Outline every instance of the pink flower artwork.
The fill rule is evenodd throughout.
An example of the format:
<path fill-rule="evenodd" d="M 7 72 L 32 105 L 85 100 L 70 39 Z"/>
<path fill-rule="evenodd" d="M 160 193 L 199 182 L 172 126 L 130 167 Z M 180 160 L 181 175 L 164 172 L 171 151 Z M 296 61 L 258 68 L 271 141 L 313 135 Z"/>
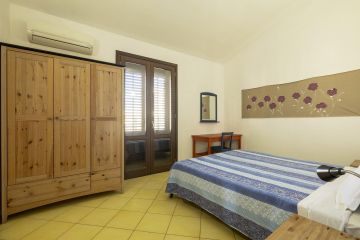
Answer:
<path fill-rule="evenodd" d="M 322 102 L 318 104 L 316 104 L 316 108 L 320 110 L 323 109 L 325 109 L 327 106 L 327 104 L 323 102 Z"/>
<path fill-rule="evenodd" d="M 308 90 L 315 91 L 318 89 L 318 84 L 316 83 L 311 83 L 310 85 L 309 83 Z"/>
<path fill-rule="evenodd" d="M 308 113 L 310 115 L 314 114 L 322 116 L 330 116 L 337 103 L 342 101 L 341 96 L 345 93 L 335 87 L 322 89 L 320 84 L 316 82 L 311 82 L 304 87 L 296 89 L 291 93 L 287 95 L 282 90 L 280 85 L 276 87 L 277 94 L 273 92 L 265 93 L 262 98 L 255 94 L 247 96 L 248 101 L 245 108 L 249 111 L 254 112 L 258 111 L 263 112 L 270 111 L 272 115 L 286 116 L 287 111 L 291 111 Z"/>
<path fill-rule="evenodd" d="M 309 104 L 312 103 L 312 98 L 308 96 L 306 97 L 305 97 L 303 101 L 305 104 Z"/>
<path fill-rule="evenodd" d="M 294 98 L 292 99 L 296 99 L 296 100 L 300 98 L 301 96 L 302 95 L 298 92 L 294 92 L 296 93 L 293 93 L 292 97 Z"/>
<path fill-rule="evenodd" d="M 271 97 L 269 96 L 265 96 L 264 99 L 265 102 L 270 102 L 271 101 Z"/>
<path fill-rule="evenodd" d="M 271 103 L 270 105 L 269 103 L 269 108 L 272 110 L 276 108 L 277 104 L 276 106 L 276 103 Z"/>
<path fill-rule="evenodd" d="M 329 89 L 327 92 L 328 95 L 332 97 L 336 95 L 337 93 L 337 89 L 335 88 L 331 88 L 333 89 Z"/>
<path fill-rule="evenodd" d="M 285 102 L 285 98 L 286 100 L 285 96 L 279 96 L 278 98 L 278 102 L 282 103 Z"/>

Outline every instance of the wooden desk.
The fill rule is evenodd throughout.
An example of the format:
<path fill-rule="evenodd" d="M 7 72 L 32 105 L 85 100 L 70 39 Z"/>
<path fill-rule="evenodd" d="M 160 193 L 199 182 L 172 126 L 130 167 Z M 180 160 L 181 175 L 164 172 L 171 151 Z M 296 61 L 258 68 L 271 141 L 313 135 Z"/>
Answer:
<path fill-rule="evenodd" d="M 331 240 L 359 240 L 358 238 L 352 237 L 346 233 L 340 232 L 334 229 L 327 226 L 310 220 L 295 214 L 287 220 L 268 237 L 267 240 Z"/>
<path fill-rule="evenodd" d="M 197 157 L 211 154 L 211 147 L 213 142 L 220 142 L 221 140 L 221 134 L 204 134 L 202 135 L 192 135 L 193 147 L 193 157 Z M 208 150 L 207 152 L 197 153 L 196 150 L 196 142 L 207 142 L 208 146 Z M 234 134 L 232 140 L 238 142 L 238 149 L 241 149 L 241 139 L 242 135 L 240 134 Z M 229 137 L 225 137 L 225 140 L 231 138 Z"/>

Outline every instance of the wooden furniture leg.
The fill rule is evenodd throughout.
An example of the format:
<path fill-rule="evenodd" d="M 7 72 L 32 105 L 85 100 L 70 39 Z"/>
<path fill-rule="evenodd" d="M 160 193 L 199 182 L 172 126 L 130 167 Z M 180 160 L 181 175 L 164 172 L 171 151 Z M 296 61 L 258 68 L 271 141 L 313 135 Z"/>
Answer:
<path fill-rule="evenodd" d="M 211 143 L 212 143 L 210 139 L 208 139 L 208 155 L 212 154 L 211 153 Z"/>

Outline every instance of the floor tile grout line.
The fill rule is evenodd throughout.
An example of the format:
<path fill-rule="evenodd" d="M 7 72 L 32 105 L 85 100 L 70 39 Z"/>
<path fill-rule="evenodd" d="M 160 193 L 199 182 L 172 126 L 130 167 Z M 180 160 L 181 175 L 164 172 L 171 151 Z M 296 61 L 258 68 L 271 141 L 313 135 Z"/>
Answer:
<path fill-rule="evenodd" d="M 188 236 L 176 234 L 168 234 L 168 231 L 172 221 L 174 217 L 180 216 L 181 217 L 186 217 L 199 218 L 200 222 L 199 233 L 199 237 L 198 237 L 200 240 L 201 232 L 201 214 L 200 217 L 187 216 L 175 215 L 176 208 L 177 208 L 180 203 L 179 204 L 179 200 L 180 200 L 182 199 L 177 199 L 175 208 L 174 208 L 173 212 L 172 217 L 167 230 L 166 233 L 165 238 L 167 234 L 168 235 L 173 235 L 178 236 L 189 237 L 193 238 L 192 236 Z"/>
<path fill-rule="evenodd" d="M 159 190 L 155 198 L 153 199 L 152 200 L 152 201 L 148 208 L 140 220 L 135 227 L 133 232 L 132 233 L 129 237 L 130 240 L 131 238 L 139 225 L 145 216 L 148 212 L 151 206 L 154 202 L 156 198 L 160 191 L 161 190 Z M 163 239 L 165 239 L 166 235 L 166 234 L 165 232 Z M 135 198 L 136 200 L 135 196 L 136 194 L 131 198 L 133 199 Z M 169 224 L 170 226 L 170 223 Z"/>
<path fill-rule="evenodd" d="M 58 239 L 66 233 L 76 226 L 76 224 L 73 224 L 71 227 L 58 236 L 56 239 Z"/>
<path fill-rule="evenodd" d="M 129 230 L 132 231 L 134 232 L 132 233 L 136 232 L 140 232 L 154 234 L 164 234 L 164 238 L 166 235 L 165 233 L 153 232 L 141 230 Z M 130 239 L 132 235 L 130 235 L 129 239 Z M 181 235 L 176 235 L 179 236 Z"/>
<path fill-rule="evenodd" d="M 130 235 L 128 239 L 132 239 L 131 238 L 136 230 L 140 223 L 143 219 L 150 208 L 152 204 L 153 204 L 155 199 L 153 199 L 149 207 L 144 214 L 140 220 L 136 225 L 134 228 L 134 229 Z M 137 193 L 134 194 L 131 199 L 134 199 L 135 198 L 136 200 L 135 196 L 140 190 L 138 189 Z M 165 234 L 164 237 L 165 239 Z"/>
<path fill-rule="evenodd" d="M 90 213 L 88 213 L 79 219 L 77 223 L 80 223 L 81 221 L 82 220 L 86 217 L 90 215 L 92 212 L 96 210 L 96 208 L 94 208 L 90 211 L 88 212 Z"/>
<path fill-rule="evenodd" d="M 42 224 L 38 227 L 26 234 L 22 237 L 20 238 L 23 239 L 32 233 L 39 229 L 43 226 L 49 222 L 47 220 L 46 222 Z"/>
<path fill-rule="evenodd" d="M 39 220 L 45 220 L 50 221 L 61 215 L 63 213 L 68 211 L 66 210 L 67 211 L 61 212 L 59 213 L 50 219 L 47 219 L 39 217 L 28 216 L 29 218 Z M 73 207 L 71 206 L 60 206 L 60 205 L 64 203 L 58 202 L 59 204 L 59 206 L 55 206 L 56 205 L 50 206 L 46 206 L 46 208 L 55 207 L 55 209 L 58 208 L 65 207 L 69 208 L 68 210 L 71 210 L 69 209 Z M 36 209 L 39 211 L 44 210 L 42 209 Z M 35 209 L 37 208 L 33 209 L 31 210 L 37 210 Z"/>
<path fill-rule="evenodd" d="M 168 231 L 169 229 L 174 216 L 175 215 L 171 215 L 171 218 L 165 233 L 164 240 L 166 236 L 167 234 L 168 236 Z"/>
<path fill-rule="evenodd" d="M 176 198 L 176 202 L 172 215 L 169 225 L 168 229 L 167 229 L 165 237 L 166 237 L 167 234 L 170 227 L 172 221 L 173 221 L 175 210 L 176 212 L 176 208 L 177 208 L 179 203 L 177 199 Z M 170 194 L 168 197 L 171 199 L 174 199 L 174 197 L 170 198 Z"/>
<path fill-rule="evenodd" d="M 103 227 L 105 228 L 120 212 L 120 210 L 115 210 L 117 211 L 114 215 L 114 216 L 109 219 L 104 225 Z"/>
<path fill-rule="evenodd" d="M 177 201 L 175 204 L 175 206 L 172 212 L 170 221 L 169 222 L 167 229 L 166 228 L 164 239 L 165 239 L 169 229 L 174 216 L 174 213 L 178 203 Z M 170 199 L 170 196 L 169 197 Z"/>
<path fill-rule="evenodd" d="M 66 231 L 65 231 L 55 239 L 59 239 L 60 238 L 68 232 L 77 225 L 81 225 L 95 227 L 101 227 L 99 226 L 84 224 L 75 223 L 75 224 Z M 95 234 L 96 236 L 102 229 L 102 228 Z M 91 239 L 93 239 L 92 237 Z"/>
<path fill-rule="evenodd" d="M 76 222 L 78 223 L 71 222 L 59 221 L 50 221 L 52 222 L 67 223 L 75 225 L 82 225 L 87 226 L 102 227 L 106 227 L 106 225 L 102 226 L 104 225 L 87 224 L 83 223 Z M 114 227 L 110 227 L 113 228 L 128 230 L 132 230 L 130 229 L 120 228 Z"/>
<path fill-rule="evenodd" d="M 72 224 L 72 226 L 70 227 L 58 236 L 56 239 L 58 239 L 67 232 L 75 226 L 77 224 Z"/>
<path fill-rule="evenodd" d="M 130 240 L 132 236 L 136 230 L 138 226 L 142 220 L 145 216 L 148 210 L 148 208 L 140 220 L 136 225 L 137 226 L 135 226 L 133 231 L 129 237 Z M 153 202 L 153 200 L 149 207 L 150 209 L 150 207 Z M 134 199 L 134 196 L 136 195 L 134 195 L 132 199 Z"/>
<path fill-rule="evenodd" d="M 83 219 L 89 215 L 98 208 L 93 208 L 89 213 L 85 215 L 76 222 L 70 222 L 69 220 L 69 222 L 58 220 L 53 219 L 55 220 L 51 220 L 55 222 L 69 223 L 74 224 L 74 226 L 78 224 L 80 225 L 95 226 L 100 227 L 99 225 L 95 225 L 87 224 L 80 223 L 82 219 Z"/>
<path fill-rule="evenodd" d="M 140 220 L 134 228 L 134 229 L 130 236 L 129 237 L 130 240 L 135 231 L 137 231 L 137 228 L 147 213 L 148 214 L 149 214 L 149 210 L 155 201 L 157 197 L 160 192 L 161 189 L 159 189 L 157 194 L 156 195 L 154 199 L 153 198 L 151 203 L 144 214 Z M 135 197 L 137 193 L 130 199 L 138 199 Z M 165 231 L 163 239 L 165 239 L 166 235 L 166 233 Z M 140 191 L 139 189 L 138 192 Z M 144 232 L 143 230 L 142 232 Z M 169 224 L 170 226 L 170 223 Z"/>
<path fill-rule="evenodd" d="M 90 239 L 88 240 L 93 240 L 96 236 L 100 234 L 100 232 L 102 232 L 105 227 L 103 227 Z"/>

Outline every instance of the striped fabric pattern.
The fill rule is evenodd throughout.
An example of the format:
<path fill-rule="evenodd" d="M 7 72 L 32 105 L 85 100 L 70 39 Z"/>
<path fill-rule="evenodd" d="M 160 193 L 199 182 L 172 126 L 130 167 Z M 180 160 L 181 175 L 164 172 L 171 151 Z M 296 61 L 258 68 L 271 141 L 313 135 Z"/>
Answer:
<path fill-rule="evenodd" d="M 284 221 L 297 211 L 297 204 L 319 187 L 325 183 L 317 177 L 316 170 L 320 163 L 290 159 L 246 151 L 236 150 L 182 161 L 173 164 L 166 191 L 193 202 L 216 216 L 231 226 L 253 239 L 264 239 Z"/>

